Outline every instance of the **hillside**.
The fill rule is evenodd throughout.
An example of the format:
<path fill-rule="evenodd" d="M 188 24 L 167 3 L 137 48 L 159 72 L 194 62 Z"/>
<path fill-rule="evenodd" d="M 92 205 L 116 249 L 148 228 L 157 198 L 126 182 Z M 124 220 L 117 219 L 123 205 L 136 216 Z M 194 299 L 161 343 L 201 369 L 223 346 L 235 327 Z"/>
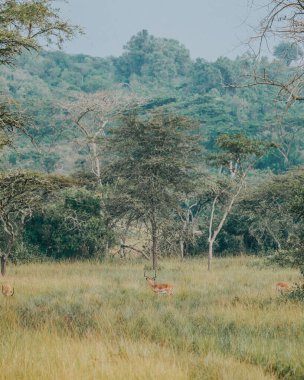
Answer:
<path fill-rule="evenodd" d="M 249 136 L 279 143 L 280 149 L 266 157 L 259 165 L 261 169 L 269 168 L 277 173 L 303 163 L 303 130 L 302 126 L 303 112 L 300 106 L 296 105 L 286 115 L 284 105 L 277 101 L 275 89 L 268 87 L 233 88 L 232 84 L 243 84 L 253 64 L 252 56 L 248 55 L 231 60 L 222 56 L 214 62 L 208 62 L 202 58 L 191 60 L 187 49 L 176 40 L 157 38 L 142 30 L 126 44 L 122 55 L 118 57 L 99 58 L 82 55 L 69 55 L 63 52 L 54 52 L 26 53 L 18 58 L 14 67 L 2 66 L 0 84 L 2 94 L 8 95 L 17 102 L 19 109 L 27 115 L 29 132 L 34 137 L 37 147 L 22 137 L 15 143 L 16 151 L 8 150 L 2 164 L 12 167 L 20 167 L 53 172 L 73 172 L 86 165 L 87 159 L 85 149 L 79 142 L 79 132 L 68 118 L 62 104 L 73 98 L 75 93 L 85 95 L 126 87 L 138 95 L 151 99 L 168 99 L 170 107 L 199 121 L 205 148 L 211 152 L 214 148 L 214 141 L 219 133 L 243 132 Z M 290 68 L 281 60 L 275 59 L 271 62 L 262 57 L 259 66 L 273 75 L 287 75 Z"/>

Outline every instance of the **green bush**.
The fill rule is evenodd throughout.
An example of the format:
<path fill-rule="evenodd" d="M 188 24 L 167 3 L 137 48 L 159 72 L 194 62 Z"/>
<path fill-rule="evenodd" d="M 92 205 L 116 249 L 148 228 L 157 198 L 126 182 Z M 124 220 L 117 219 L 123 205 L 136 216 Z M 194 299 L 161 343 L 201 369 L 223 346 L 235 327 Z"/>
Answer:
<path fill-rule="evenodd" d="M 55 203 L 49 204 L 42 210 L 35 213 L 25 227 L 24 238 L 27 244 L 33 245 L 39 248 L 43 255 L 57 259 L 72 258 L 88 258 L 99 257 L 104 254 L 105 246 L 113 241 L 114 237 L 112 232 L 107 228 L 105 219 L 102 213 L 101 199 L 93 193 L 84 189 L 71 189 L 64 192 L 63 196 Z"/>

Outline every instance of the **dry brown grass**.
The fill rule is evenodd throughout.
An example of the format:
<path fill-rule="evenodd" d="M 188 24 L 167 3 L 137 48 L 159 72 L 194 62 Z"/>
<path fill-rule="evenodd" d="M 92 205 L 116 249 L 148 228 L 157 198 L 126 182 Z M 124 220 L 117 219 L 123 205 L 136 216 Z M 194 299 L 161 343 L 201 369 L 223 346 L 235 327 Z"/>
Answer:
<path fill-rule="evenodd" d="M 294 271 L 263 267 L 261 260 L 245 258 L 215 260 L 213 272 L 207 274 L 206 263 L 201 260 L 177 261 L 164 261 L 158 276 L 159 280 L 175 284 L 175 294 L 171 297 L 156 295 L 148 287 L 143 275 L 143 263 L 119 261 L 100 263 L 33 264 L 9 268 L 9 281 L 16 288 L 14 297 L 2 298 L 0 308 L 1 343 L 0 348 L 0 379 L 24 380 L 73 379 L 165 379 L 256 380 L 281 378 L 294 379 L 304 379 L 304 359 L 302 353 L 304 337 L 304 306 L 300 303 L 287 301 L 276 292 L 275 285 L 278 281 L 298 281 L 298 273 Z"/>

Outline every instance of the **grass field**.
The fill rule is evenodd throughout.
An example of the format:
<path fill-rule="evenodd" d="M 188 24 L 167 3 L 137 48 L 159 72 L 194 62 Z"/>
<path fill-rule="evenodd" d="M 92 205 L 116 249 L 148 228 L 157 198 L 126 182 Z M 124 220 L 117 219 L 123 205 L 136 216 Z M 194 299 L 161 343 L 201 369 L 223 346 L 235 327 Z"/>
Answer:
<path fill-rule="evenodd" d="M 274 285 L 277 281 L 297 281 L 300 275 L 293 270 L 264 267 L 258 259 L 242 257 L 237 259 L 219 259 L 214 261 L 213 271 L 207 274 L 205 261 L 196 259 L 183 262 L 175 261 L 164 261 L 158 276 L 160 281 L 166 281 L 175 285 L 174 296 L 156 295 L 148 288 L 143 276 L 143 263 L 127 261 L 92 263 L 36 264 L 8 268 L 8 276 L 2 282 L 11 282 L 15 287 L 15 296 L 9 299 L 1 298 L 0 321 L 0 379 L 25 380 L 130 379 L 150 380 L 207 379 L 247 380 L 274 379 L 304 379 L 304 304 L 288 301 L 276 293 Z"/>

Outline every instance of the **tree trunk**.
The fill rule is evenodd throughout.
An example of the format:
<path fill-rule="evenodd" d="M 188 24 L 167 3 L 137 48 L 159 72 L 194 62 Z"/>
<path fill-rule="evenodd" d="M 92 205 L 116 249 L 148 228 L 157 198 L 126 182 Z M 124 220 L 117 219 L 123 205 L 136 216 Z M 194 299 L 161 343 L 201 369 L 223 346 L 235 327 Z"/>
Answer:
<path fill-rule="evenodd" d="M 155 223 L 151 223 L 152 231 L 152 266 L 154 271 L 158 270 L 157 269 L 157 228 Z"/>
<path fill-rule="evenodd" d="M 214 239 L 210 239 L 209 242 L 209 246 L 208 261 L 208 271 L 212 270 L 211 269 L 211 265 L 213 256 L 213 247 Z"/>
<path fill-rule="evenodd" d="M 5 255 L 1 256 L 1 275 L 4 276 L 6 275 L 6 269 L 7 259 Z"/>
<path fill-rule="evenodd" d="M 180 241 L 180 250 L 181 258 L 183 261 L 184 257 L 184 241 L 182 238 Z"/>
<path fill-rule="evenodd" d="M 107 241 L 105 242 L 104 253 L 105 257 L 108 257 L 109 255 L 109 242 Z"/>
<path fill-rule="evenodd" d="M 100 162 L 98 156 L 97 149 L 97 145 L 95 142 L 91 144 L 93 153 L 92 162 L 93 160 L 92 166 L 93 166 L 92 170 L 97 179 L 97 183 L 100 185 L 102 184 L 101 179 L 101 175 Z"/>

